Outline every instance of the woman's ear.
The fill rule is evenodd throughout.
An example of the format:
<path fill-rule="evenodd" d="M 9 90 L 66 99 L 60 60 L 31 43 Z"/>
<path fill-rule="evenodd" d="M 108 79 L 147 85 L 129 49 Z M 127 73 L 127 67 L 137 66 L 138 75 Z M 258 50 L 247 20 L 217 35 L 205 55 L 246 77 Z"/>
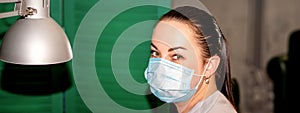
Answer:
<path fill-rule="evenodd" d="M 220 57 L 216 55 L 215 55 L 213 56 L 209 59 L 209 60 L 206 65 L 207 67 L 205 74 L 206 78 L 210 78 L 216 71 L 219 65 L 220 61 Z"/>

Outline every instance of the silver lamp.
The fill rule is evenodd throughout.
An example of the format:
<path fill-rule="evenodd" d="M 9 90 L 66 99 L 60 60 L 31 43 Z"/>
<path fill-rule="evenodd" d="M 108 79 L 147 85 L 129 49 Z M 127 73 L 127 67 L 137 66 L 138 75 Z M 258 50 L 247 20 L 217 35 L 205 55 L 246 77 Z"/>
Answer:
<path fill-rule="evenodd" d="M 71 60 L 73 56 L 70 44 L 67 36 L 64 31 L 50 16 L 49 10 L 50 4 L 50 0 L 0 0 L 0 3 L 4 3 L 15 2 L 15 8 L 13 12 L 0 13 L 0 18 L 3 18 L 20 15 L 22 18 L 17 20 L 8 30 L 4 36 L 2 43 L 0 47 L 0 60 L 8 63 L 26 65 L 45 65 L 61 63 Z"/>

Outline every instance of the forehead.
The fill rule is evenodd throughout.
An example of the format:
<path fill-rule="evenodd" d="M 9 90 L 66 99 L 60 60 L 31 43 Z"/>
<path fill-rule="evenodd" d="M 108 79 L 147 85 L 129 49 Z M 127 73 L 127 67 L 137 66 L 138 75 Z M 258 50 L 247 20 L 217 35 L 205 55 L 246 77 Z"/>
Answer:
<path fill-rule="evenodd" d="M 194 35 L 192 30 L 190 29 L 188 25 L 180 22 L 169 20 L 165 21 L 159 21 L 154 29 L 152 37 L 152 42 L 155 43 L 159 42 L 162 43 L 166 44 L 169 46 L 183 46 L 189 48 L 194 48 L 191 46 L 195 44 L 195 42 Z"/>

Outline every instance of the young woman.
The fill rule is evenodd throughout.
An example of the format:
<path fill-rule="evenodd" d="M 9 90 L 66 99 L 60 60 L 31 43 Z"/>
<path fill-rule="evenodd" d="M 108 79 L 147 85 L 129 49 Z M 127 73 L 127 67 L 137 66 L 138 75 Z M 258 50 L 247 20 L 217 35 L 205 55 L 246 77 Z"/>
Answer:
<path fill-rule="evenodd" d="M 152 93 L 161 100 L 167 103 L 174 103 L 178 112 L 183 113 L 189 112 L 190 113 L 237 113 L 234 103 L 231 86 L 230 64 L 227 49 L 226 39 L 218 26 L 214 17 L 203 10 L 188 6 L 184 6 L 171 10 L 164 15 L 163 15 L 156 25 L 153 32 L 151 47 L 151 57 L 148 66 L 145 71 L 145 77 L 150 87 Z"/>

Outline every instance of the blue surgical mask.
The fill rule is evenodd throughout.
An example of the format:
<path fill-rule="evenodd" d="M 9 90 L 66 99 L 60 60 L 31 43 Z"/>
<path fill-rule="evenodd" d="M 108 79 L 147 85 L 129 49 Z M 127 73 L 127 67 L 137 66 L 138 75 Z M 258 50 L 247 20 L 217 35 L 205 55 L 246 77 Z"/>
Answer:
<path fill-rule="evenodd" d="M 190 86 L 193 76 L 200 76 L 201 79 L 205 75 L 200 75 L 194 74 L 194 70 L 188 68 L 183 66 L 161 58 L 150 58 L 148 66 L 146 69 L 144 74 L 147 81 L 150 86 L 150 89 L 152 93 L 162 101 L 167 102 L 165 103 L 177 102 L 181 102 L 189 100 L 194 94 L 198 88 L 202 80 L 199 81 L 197 85 L 193 88 L 190 88 Z M 205 66 L 203 73 L 206 71 L 207 66 Z"/>

